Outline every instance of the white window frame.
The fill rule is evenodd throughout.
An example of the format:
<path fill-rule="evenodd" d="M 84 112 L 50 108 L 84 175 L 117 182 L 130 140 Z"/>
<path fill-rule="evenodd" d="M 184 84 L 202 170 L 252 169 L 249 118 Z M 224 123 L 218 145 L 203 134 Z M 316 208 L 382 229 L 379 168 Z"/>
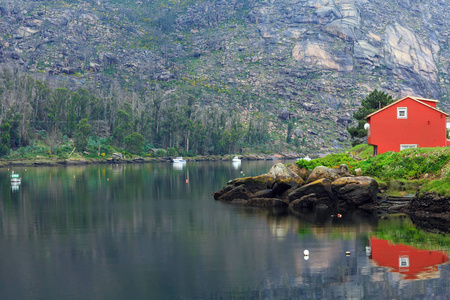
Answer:
<path fill-rule="evenodd" d="M 398 107 L 397 110 L 397 119 L 407 119 L 407 107 Z M 401 116 L 401 112 L 404 112 L 404 116 Z"/>
<path fill-rule="evenodd" d="M 400 144 L 400 151 L 411 148 L 417 148 L 417 144 Z"/>

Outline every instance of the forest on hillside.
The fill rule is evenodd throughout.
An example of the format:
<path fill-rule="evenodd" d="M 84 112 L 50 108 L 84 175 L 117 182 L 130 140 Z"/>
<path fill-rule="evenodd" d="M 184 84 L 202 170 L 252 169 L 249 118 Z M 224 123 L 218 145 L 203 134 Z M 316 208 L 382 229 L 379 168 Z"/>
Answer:
<path fill-rule="evenodd" d="M 1 156 L 10 159 L 28 153 L 52 155 L 62 152 L 109 154 L 113 151 L 126 151 L 142 155 L 152 153 L 178 153 L 184 155 L 202 155 L 291 151 L 299 154 L 336 152 L 351 146 L 352 138 L 347 129 L 355 125 L 354 112 L 358 110 L 362 100 L 376 88 L 398 99 L 407 95 L 440 100 L 439 109 L 450 111 L 449 45 L 448 8 L 441 0 L 388 2 L 380 0 L 356 1 L 323 1 L 203 0 L 80 0 L 66 1 L 2 0 L 0 4 L 0 96 Z"/>
<path fill-rule="evenodd" d="M 268 143 L 271 137 L 268 130 L 269 122 L 268 116 L 261 113 L 249 114 L 244 121 L 239 111 L 227 109 L 214 105 L 200 105 L 205 101 L 200 90 L 193 89 L 183 94 L 188 96 L 180 98 L 177 94 L 161 90 L 157 85 L 140 93 L 126 91 L 114 82 L 107 89 L 97 90 L 93 87 L 79 88 L 73 91 L 62 85 L 31 77 L 14 68 L 3 68 L 0 72 L 0 128 L 1 136 L 0 155 L 5 158 L 14 150 L 22 149 L 23 154 L 41 149 L 42 154 L 66 153 L 75 147 L 77 152 L 84 152 L 91 146 L 90 152 L 98 154 L 109 155 L 117 149 L 139 155 L 148 153 L 153 149 L 160 149 L 160 155 L 204 155 L 240 153 L 246 148 L 257 149 L 261 151 L 274 151 L 275 145 Z M 59 151 L 60 147 L 67 147 L 66 151 Z"/>

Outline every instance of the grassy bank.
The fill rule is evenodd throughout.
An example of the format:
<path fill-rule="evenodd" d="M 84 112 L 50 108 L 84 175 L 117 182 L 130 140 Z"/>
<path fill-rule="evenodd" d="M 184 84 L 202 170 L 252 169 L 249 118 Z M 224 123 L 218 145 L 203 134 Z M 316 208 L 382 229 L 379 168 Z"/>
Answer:
<path fill-rule="evenodd" d="M 373 150 L 371 146 L 365 145 L 359 145 L 349 150 L 338 154 L 332 154 L 325 157 L 307 161 L 301 160 L 296 163 L 301 167 L 305 167 L 311 169 L 319 165 L 325 166 L 331 168 L 336 168 L 341 164 L 347 164 L 351 173 L 356 174 L 359 168 L 362 175 L 374 177 L 379 182 L 380 186 L 384 186 L 395 188 L 395 185 L 402 186 L 408 185 L 413 188 L 420 188 L 420 192 L 435 192 L 440 195 L 450 197 L 450 148 L 421 148 L 409 149 L 398 152 L 388 152 L 372 157 Z"/>

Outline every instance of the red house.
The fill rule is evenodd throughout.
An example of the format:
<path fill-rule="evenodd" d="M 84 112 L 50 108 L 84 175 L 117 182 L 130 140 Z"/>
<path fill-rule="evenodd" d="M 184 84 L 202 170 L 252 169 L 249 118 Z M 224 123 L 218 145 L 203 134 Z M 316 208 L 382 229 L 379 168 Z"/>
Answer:
<path fill-rule="evenodd" d="M 374 155 L 380 154 L 389 151 L 397 152 L 407 148 L 426 147 L 442 147 L 450 145 L 450 142 L 447 140 L 446 125 L 448 114 L 436 108 L 437 100 L 419 98 L 415 97 L 407 96 L 388 105 L 370 114 L 366 118 L 367 122 L 364 128 L 367 130 L 368 144 L 374 146 Z"/>

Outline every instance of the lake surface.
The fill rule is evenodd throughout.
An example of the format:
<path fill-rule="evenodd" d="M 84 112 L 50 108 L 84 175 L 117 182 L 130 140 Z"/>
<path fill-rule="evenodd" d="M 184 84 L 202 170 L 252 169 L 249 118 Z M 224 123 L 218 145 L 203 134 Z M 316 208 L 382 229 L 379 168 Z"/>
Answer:
<path fill-rule="evenodd" d="M 445 260 L 446 253 L 436 252 L 440 246 L 432 245 L 426 251 L 403 248 L 388 249 L 382 240 L 374 239 L 374 234 L 393 230 L 394 235 L 401 235 L 408 219 L 381 220 L 359 213 L 344 214 L 342 218 L 333 218 L 329 212 L 294 215 L 286 212 L 236 206 L 215 201 L 210 194 L 225 185 L 228 180 L 238 177 L 258 175 L 267 172 L 275 162 L 244 162 L 238 166 L 228 162 L 187 162 L 184 166 L 167 163 L 62 167 L 14 168 L 22 177 L 21 186 L 11 187 L 9 176 L 12 169 L 0 169 L 0 299 L 447 299 L 450 294 L 450 265 Z M 430 266 L 417 266 L 417 262 L 426 263 L 433 259 L 441 262 Z M 304 257 L 304 250 L 309 250 L 309 256 Z"/>

